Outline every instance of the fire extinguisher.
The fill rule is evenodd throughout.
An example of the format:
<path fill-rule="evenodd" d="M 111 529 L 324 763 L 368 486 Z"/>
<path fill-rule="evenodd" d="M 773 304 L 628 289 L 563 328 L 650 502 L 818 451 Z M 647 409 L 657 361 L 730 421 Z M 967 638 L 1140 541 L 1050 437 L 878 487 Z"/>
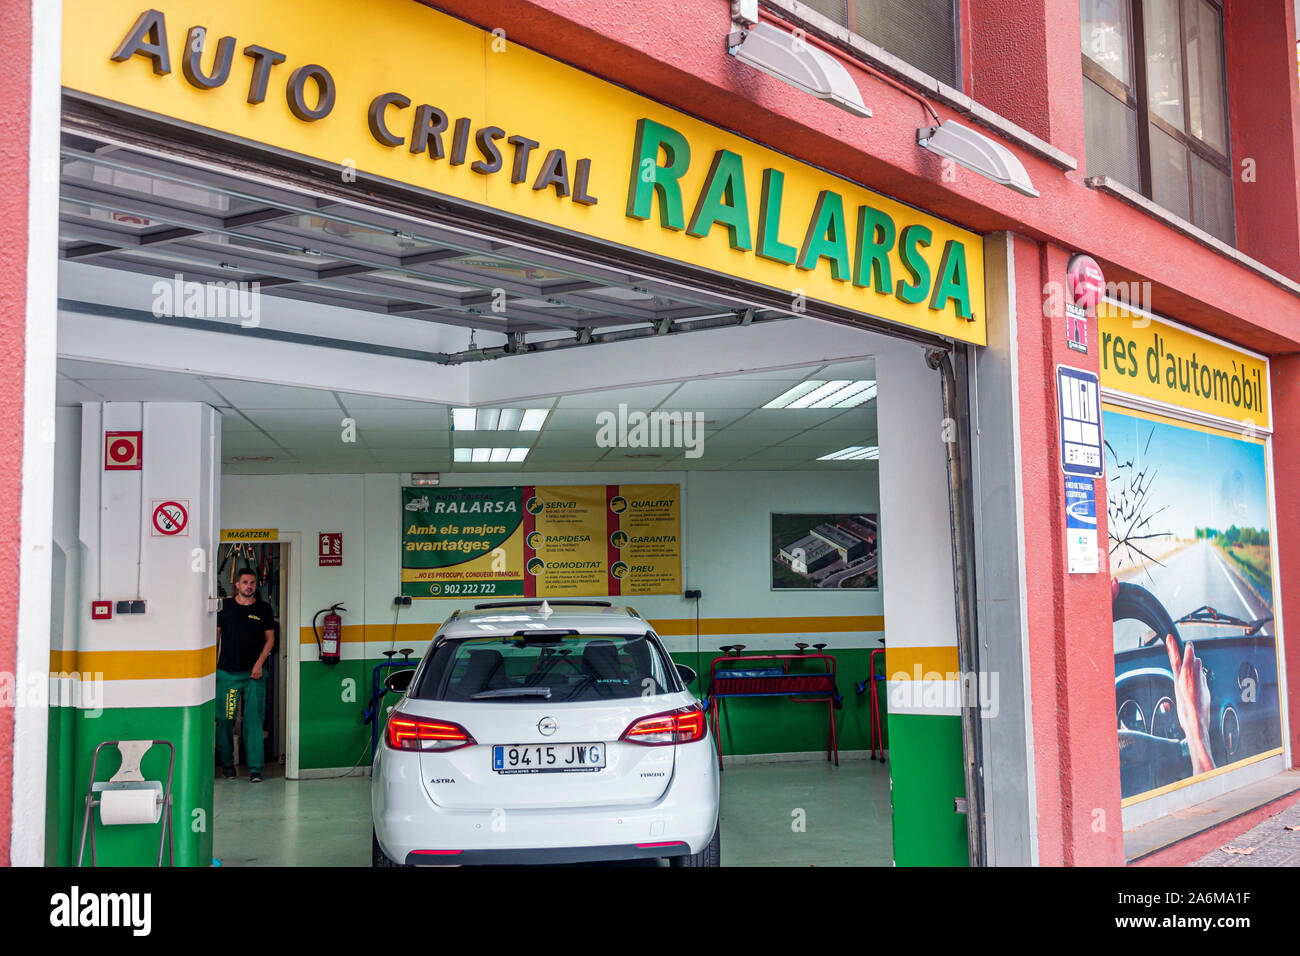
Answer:
<path fill-rule="evenodd" d="M 313 617 L 313 629 L 318 645 L 321 661 L 328 664 L 337 663 L 340 659 L 339 645 L 341 638 L 341 618 L 337 611 L 347 611 L 341 602 L 326 609 L 319 610 Z M 317 620 L 324 614 L 323 624 L 324 628 L 323 635 L 317 628 Z"/>

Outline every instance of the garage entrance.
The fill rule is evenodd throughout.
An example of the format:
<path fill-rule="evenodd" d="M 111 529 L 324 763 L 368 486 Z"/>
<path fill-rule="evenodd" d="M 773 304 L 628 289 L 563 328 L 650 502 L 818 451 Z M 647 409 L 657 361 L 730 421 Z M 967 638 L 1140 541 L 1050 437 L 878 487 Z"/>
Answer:
<path fill-rule="evenodd" d="M 52 781 L 53 859 L 79 835 L 62 822 L 89 773 L 86 742 L 102 732 L 175 737 L 186 755 L 176 800 L 221 822 L 223 797 L 211 795 L 211 647 L 223 535 L 264 529 L 299 538 L 282 620 L 285 782 L 261 790 L 292 803 L 312 785 L 346 785 L 369 764 L 368 689 L 385 651 L 422 653 L 440 621 L 484 592 L 415 593 L 429 568 L 403 558 L 418 541 L 402 520 L 416 492 L 545 496 L 601 494 L 601 508 L 653 487 L 678 530 L 640 583 L 638 563 L 609 558 L 604 585 L 548 578 L 541 546 L 525 540 L 522 596 L 600 593 L 638 608 L 711 694 L 719 670 L 746 671 L 756 655 L 833 659 L 839 707 L 801 699 L 726 698 L 718 712 L 734 846 L 754 842 L 756 826 L 773 838 L 752 862 L 966 862 L 967 819 L 954 811 L 965 791 L 957 642 L 948 447 L 963 440 L 964 394 L 950 383 L 946 404 L 926 349 L 962 355 L 932 313 L 953 313 L 964 329 L 983 290 L 961 248 L 980 239 L 880 197 L 858 208 L 871 240 L 854 252 L 870 287 L 901 275 L 898 294 L 867 300 L 878 311 L 835 304 L 845 217 L 814 212 L 798 273 L 809 284 L 785 292 L 710 261 L 696 268 L 663 254 L 658 239 L 633 248 L 517 214 L 329 165 L 81 96 L 66 98 L 60 249 L 60 475 L 79 504 L 61 520 L 59 548 L 83 556 L 60 593 L 75 626 L 59 635 L 66 654 L 133 652 L 104 677 L 111 722 L 86 725 L 75 712 L 59 717 L 62 768 Z M 80 610 L 124 587 L 116 562 L 134 533 L 145 611 L 92 622 Z M 137 502 L 178 499 L 187 488 L 188 535 L 141 539 Z M 99 445 L 108 430 L 141 434 L 142 469 L 101 471 Z M 672 128 L 646 157 L 657 172 L 648 205 L 671 206 Z M 208 825 L 183 836 L 178 859 L 201 865 L 223 838 Z M 340 615 L 337 664 L 312 625 L 329 608 Z M 895 247 L 893 216 L 917 219 L 909 252 Z M 724 223 L 736 191 L 718 182 L 713 224 Z M 888 746 L 888 764 L 863 758 L 883 717 L 876 750 Z M 150 715 L 127 692 L 138 681 L 150 688 Z M 928 328 L 887 321 L 915 306 Z M 825 766 L 831 717 L 841 760 Z M 695 237 L 716 247 L 728 228 Z"/>

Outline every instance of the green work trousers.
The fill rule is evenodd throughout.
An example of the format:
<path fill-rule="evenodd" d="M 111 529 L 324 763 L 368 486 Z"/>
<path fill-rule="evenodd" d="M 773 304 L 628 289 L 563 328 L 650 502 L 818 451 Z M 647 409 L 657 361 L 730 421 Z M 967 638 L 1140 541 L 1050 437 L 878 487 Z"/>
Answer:
<path fill-rule="evenodd" d="M 239 697 L 243 696 L 243 738 L 245 762 L 250 772 L 262 772 L 264 760 L 264 716 L 266 696 L 266 684 L 265 669 L 261 678 L 253 679 L 250 672 L 232 673 L 217 669 L 216 674 L 216 705 L 217 715 L 216 748 L 218 759 L 224 768 L 234 768 L 233 731 L 236 717 L 239 712 Z"/>

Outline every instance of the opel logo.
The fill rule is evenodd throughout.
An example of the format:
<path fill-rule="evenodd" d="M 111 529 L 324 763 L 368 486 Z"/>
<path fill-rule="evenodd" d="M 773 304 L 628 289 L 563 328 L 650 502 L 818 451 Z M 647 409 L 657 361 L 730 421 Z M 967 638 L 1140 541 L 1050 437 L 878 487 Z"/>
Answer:
<path fill-rule="evenodd" d="M 554 718 L 549 716 L 541 719 L 537 724 L 537 728 L 542 735 L 549 736 L 554 734 L 558 728 L 558 724 Z"/>

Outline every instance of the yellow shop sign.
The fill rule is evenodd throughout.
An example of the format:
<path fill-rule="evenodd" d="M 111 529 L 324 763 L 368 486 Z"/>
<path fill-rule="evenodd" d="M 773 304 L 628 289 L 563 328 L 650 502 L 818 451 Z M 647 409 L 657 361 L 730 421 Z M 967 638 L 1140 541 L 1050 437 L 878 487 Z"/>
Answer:
<path fill-rule="evenodd" d="M 63 84 L 68 90 L 305 156 L 337 169 L 341 183 L 354 182 L 359 171 L 781 291 L 797 312 L 805 300 L 821 301 L 961 341 L 985 343 L 982 237 L 657 103 L 411 0 L 320 0 L 308 6 L 283 0 L 167 0 L 148 10 L 123 0 L 64 0 L 64 49 L 84 51 L 63 61 Z"/>
<path fill-rule="evenodd" d="M 1268 360 L 1177 326 L 1131 311 L 1108 301 L 1097 308 L 1100 346 L 1100 381 L 1103 386 L 1148 399 L 1270 430 Z"/>

